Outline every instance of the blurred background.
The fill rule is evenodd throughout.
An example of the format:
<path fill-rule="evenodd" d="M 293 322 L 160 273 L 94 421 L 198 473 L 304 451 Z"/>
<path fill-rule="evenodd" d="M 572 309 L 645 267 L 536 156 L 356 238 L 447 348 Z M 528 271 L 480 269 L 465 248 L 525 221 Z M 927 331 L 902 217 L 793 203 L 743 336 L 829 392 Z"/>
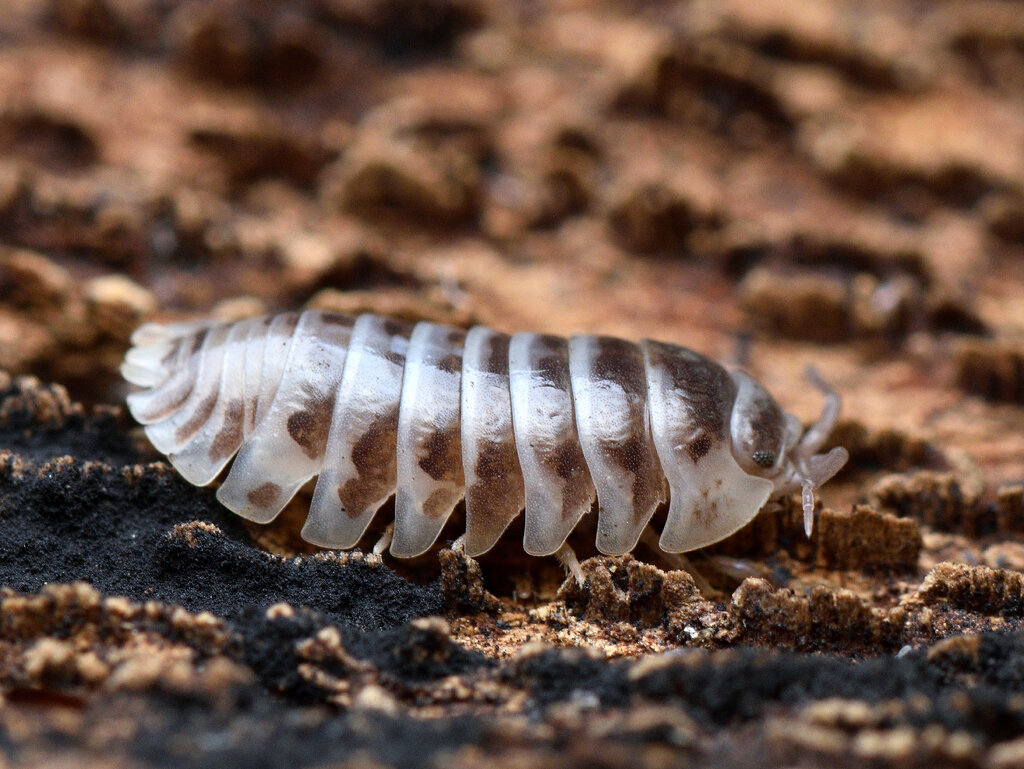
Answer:
<path fill-rule="evenodd" d="M 113 402 L 124 393 L 116 372 L 132 329 L 146 319 L 244 315 L 310 306 L 519 330 L 608 333 L 666 339 L 749 365 L 792 410 L 809 420 L 821 406 L 799 375 L 811 361 L 844 393 L 856 430 L 898 430 L 970 456 L 993 482 L 1024 479 L 1024 301 L 1024 12 L 1003 0 L 868 2 L 837 0 L 587 2 L 583 0 L 262 0 L 4 0 L 0 23 L 0 369 L 64 384 L 86 403 Z"/>

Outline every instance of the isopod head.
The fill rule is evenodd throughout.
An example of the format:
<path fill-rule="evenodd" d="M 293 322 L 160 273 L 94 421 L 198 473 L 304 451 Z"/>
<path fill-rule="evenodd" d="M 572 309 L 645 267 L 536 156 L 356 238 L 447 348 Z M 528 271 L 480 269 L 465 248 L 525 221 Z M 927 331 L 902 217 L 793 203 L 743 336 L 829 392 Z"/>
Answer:
<path fill-rule="evenodd" d="M 809 537 L 813 526 L 814 491 L 833 477 L 847 462 L 849 455 L 845 448 L 837 447 L 824 454 L 818 453 L 838 418 L 840 407 L 839 396 L 821 377 L 813 367 L 808 367 L 804 377 L 825 395 L 825 406 L 819 419 L 804 432 L 800 422 L 795 416 L 783 412 L 769 393 L 755 380 L 740 370 L 731 372 L 737 391 L 730 427 L 733 456 L 745 472 L 771 480 L 774 485 L 774 495 L 782 495 L 801 489 L 805 531 Z"/>

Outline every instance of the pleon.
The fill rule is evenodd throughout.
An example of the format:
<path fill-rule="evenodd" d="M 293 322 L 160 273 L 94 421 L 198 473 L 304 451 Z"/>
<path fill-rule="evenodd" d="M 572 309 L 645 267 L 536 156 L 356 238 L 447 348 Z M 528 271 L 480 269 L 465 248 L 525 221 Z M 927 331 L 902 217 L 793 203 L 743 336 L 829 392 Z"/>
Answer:
<path fill-rule="evenodd" d="M 191 484 L 205 486 L 214 480 L 240 446 L 243 436 L 244 406 L 243 401 L 244 383 L 243 378 L 248 335 L 251 327 L 258 325 L 258 321 L 239 321 L 230 326 L 225 343 L 218 399 L 209 417 L 204 424 L 185 446 L 168 456 L 172 464 Z"/>
<path fill-rule="evenodd" d="M 349 548 L 356 545 L 379 508 L 395 491 L 396 473 L 396 445 L 403 372 L 411 326 L 365 313 L 356 320 L 331 422 L 324 461 L 302 534 L 305 540 L 322 547 Z"/>
<path fill-rule="evenodd" d="M 596 544 L 598 551 L 608 555 L 623 555 L 634 548 L 644 528 L 665 498 L 665 480 L 655 452 L 647 415 L 647 386 L 643 355 L 637 345 L 615 338 L 595 336 L 574 336 L 569 341 L 569 362 L 577 428 L 581 447 L 596 488 L 599 510 Z"/>
<path fill-rule="evenodd" d="M 583 515 L 590 511 L 595 497 L 595 490 L 580 444 L 574 413 L 568 358 L 568 343 L 564 338 L 520 332 L 512 337 L 509 349 L 509 373 L 512 410 L 517 450 L 523 472 L 525 491 L 525 523 L 524 548 L 527 553 L 537 556 L 550 555 L 558 549 Z"/>
<path fill-rule="evenodd" d="M 463 468 L 466 484 L 466 513 L 465 552 L 472 557 L 485 553 L 492 547 L 515 517 L 523 510 L 525 503 L 524 483 L 515 442 L 508 370 L 510 336 L 480 326 L 470 329 L 466 337 L 462 371 L 461 426 Z"/>
<path fill-rule="evenodd" d="M 299 318 L 282 366 L 283 373 L 273 399 L 252 433 L 239 451 L 228 475 L 216 495 L 222 504 L 242 516 L 259 523 L 272 521 L 301 486 L 320 471 L 337 387 L 341 379 L 352 328 L 352 319 L 345 316 L 306 310 Z M 278 367 L 267 358 L 280 352 L 272 332 L 266 341 L 263 377 L 269 369 Z M 265 381 L 261 386 L 261 409 L 264 390 Z"/>
<path fill-rule="evenodd" d="M 645 340 L 640 344 L 645 356 L 651 426 L 655 447 L 670 488 L 670 505 L 667 519 L 659 544 L 665 552 L 685 552 L 719 541 L 749 522 L 769 498 L 773 487 L 771 480 L 746 474 L 732 456 L 729 432 L 729 424 L 736 387 L 726 370 L 703 356 L 679 346 Z"/>
<path fill-rule="evenodd" d="M 408 558 L 422 554 L 433 544 L 453 509 L 464 494 L 464 479 L 461 456 L 460 425 L 460 385 L 464 331 L 421 321 L 414 329 L 410 339 L 404 373 L 397 429 L 397 484 L 395 504 L 395 529 L 390 551 L 395 557 Z"/>
<path fill-rule="evenodd" d="M 135 385 L 148 388 L 154 388 L 164 383 L 173 373 L 172 367 L 181 344 L 180 340 L 167 340 L 144 346 L 133 347 L 127 351 L 120 370 L 125 379 Z"/>
<path fill-rule="evenodd" d="M 165 454 L 171 454 L 184 447 L 207 422 L 218 400 L 223 361 L 224 343 L 228 334 L 228 326 L 220 325 L 212 328 L 206 335 L 197 354 L 197 366 L 194 385 L 189 396 L 177 410 L 168 418 L 144 427 L 147 437 L 156 449 Z"/>
<path fill-rule="evenodd" d="M 172 358 L 167 363 L 168 375 L 161 384 L 146 390 L 129 394 L 126 400 L 130 413 L 140 424 L 147 425 L 167 419 L 182 407 L 194 388 L 201 358 L 201 348 L 209 332 L 206 328 L 191 337 L 175 341 L 177 346 Z"/>

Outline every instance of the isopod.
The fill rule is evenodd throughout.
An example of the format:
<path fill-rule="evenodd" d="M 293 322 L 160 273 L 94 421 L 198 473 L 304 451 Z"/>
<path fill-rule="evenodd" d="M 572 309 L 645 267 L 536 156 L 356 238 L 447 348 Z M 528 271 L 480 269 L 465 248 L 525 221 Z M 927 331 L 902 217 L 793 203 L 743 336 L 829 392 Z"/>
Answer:
<path fill-rule="evenodd" d="M 844 448 L 818 453 L 839 413 L 839 398 L 815 373 L 808 376 L 827 401 L 819 420 L 807 430 L 746 372 L 727 368 L 685 347 L 649 340 L 633 343 L 605 336 L 580 335 L 567 338 L 533 333 L 506 334 L 477 325 L 467 332 L 425 321 L 410 326 L 369 313 L 356 317 L 312 310 L 228 323 L 147 324 L 136 330 L 121 370 L 126 380 L 142 388 L 128 396 L 128 407 L 154 446 L 194 485 L 208 485 L 232 462 L 216 498 L 235 513 L 260 524 L 272 521 L 301 486 L 319 474 L 301 536 L 316 546 L 354 548 L 385 501 L 395 495 L 391 555 L 412 558 L 431 548 L 456 505 L 465 498 L 464 550 L 472 557 L 487 552 L 525 507 L 523 549 L 533 556 L 554 555 L 597 500 L 596 548 L 607 555 L 632 551 L 660 505 L 669 502 L 659 545 L 667 553 L 683 553 L 720 541 L 750 521 L 770 497 L 801 490 L 807 533 L 813 521 L 814 491 L 838 472 L 849 456 Z"/>

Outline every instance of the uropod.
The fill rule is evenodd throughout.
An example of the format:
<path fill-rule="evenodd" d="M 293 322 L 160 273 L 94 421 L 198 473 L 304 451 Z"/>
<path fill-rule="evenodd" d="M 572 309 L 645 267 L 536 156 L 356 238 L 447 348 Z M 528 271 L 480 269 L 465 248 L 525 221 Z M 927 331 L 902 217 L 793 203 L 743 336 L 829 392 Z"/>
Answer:
<path fill-rule="evenodd" d="M 807 376 L 826 398 L 820 419 L 806 430 L 751 376 L 680 346 L 648 340 L 635 343 L 594 334 L 563 337 L 531 333 L 505 334 L 479 325 L 467 331 L 427 322 L 409 325 L 372 314 L 355 316 L 311 310 L 223 323 L 146 324 L 135 331 L 121 371 L 139 390 L 127 396 L 128 408 L 155 446 L 190 483 L 207 486 L 231 463 L 216 498 L 233 512 L 258 523 L 270 523 L 301 487 L 318 475 L 302 538 L 324 548 L 356 547 L 379 508 L 394 495 L 394 522 L 375 549 L 406 559 L 422 554 L 432 546 L 459 501 L 465 499 L 465 534 L 459 539 L 468 556 L 485 554 L 525 508 L 523 548 L 533 556 L 565 554 L 567 537 L 597 501 L 596 548 L 605 555 L 622 555 L 634 549 L 660 505 L 669 504 L 658 546 L 667 553 L 682 553 L 720 541 L 748 523 L 771 497 L 802 491 L 805 528 L 811 533 L 815 490 L 840 470 L 849 456 L 844 448 L 818 453 L 839 414 L 839 397 L 812 371 Z"/>

